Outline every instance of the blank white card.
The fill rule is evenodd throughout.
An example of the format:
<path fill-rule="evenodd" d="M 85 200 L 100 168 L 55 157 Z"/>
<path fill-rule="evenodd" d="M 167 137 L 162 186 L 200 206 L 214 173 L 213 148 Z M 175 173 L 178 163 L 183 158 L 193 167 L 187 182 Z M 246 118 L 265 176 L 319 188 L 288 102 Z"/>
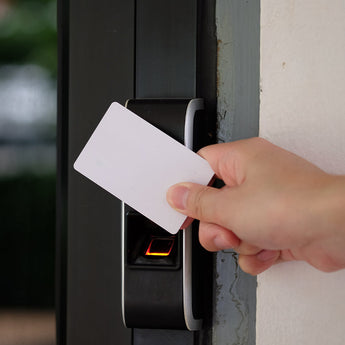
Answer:
<path fill-rule="evenodd" d="M 173 234 L 177 233 L 186 219 L 186 217 L 171 208 L 166 200 L 166 193 L 169 187 L 180 182 L 191 182 L 208 185 L 214 174 L 207 161 L 155 127 L 124 107 L 117 103 L 112 103 L 74 164 L 74 168 L 79 172 L 166 230 Z"/>

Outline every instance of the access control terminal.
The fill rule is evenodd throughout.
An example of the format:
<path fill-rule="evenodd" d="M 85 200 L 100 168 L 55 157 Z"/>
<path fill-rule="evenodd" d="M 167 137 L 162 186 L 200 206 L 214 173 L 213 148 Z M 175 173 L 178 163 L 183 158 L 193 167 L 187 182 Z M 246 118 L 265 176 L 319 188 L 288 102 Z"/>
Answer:
<path fill-rule="evenodd" d="M 205 285 L 203 279 L 205 275 L 205 262 L 211 260 L 211 254 L 205 251 L 200 245 L 198 239 L 198 225 L 195 220 L 190 227 L 172 235 L 127 205 L 122 203 L 122 309 L 123 321 L 126 327 L 135 328 L 179 329 L 198 330 L 202 328 L 203 306 L 205 298 L 211 298 L 205 295 Z M 210 137 L 207 132 L 207 122 L 203 112 L 204 106 L 203 99 L 134 99 L 126 101 L 126 107 L 133 112 L 191 149 L 195 151 L 210 143 Z"/>

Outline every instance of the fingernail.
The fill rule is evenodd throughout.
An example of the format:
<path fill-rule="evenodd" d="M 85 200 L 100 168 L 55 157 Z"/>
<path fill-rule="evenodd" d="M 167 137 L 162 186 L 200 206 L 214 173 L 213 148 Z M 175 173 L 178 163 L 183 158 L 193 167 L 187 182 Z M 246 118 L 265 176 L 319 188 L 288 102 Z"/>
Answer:
<path fill-rule="evenodd" d="M 257 259 L 264 262 L 267 261 L 274 259 L 276 256 L 277 258 L 277 251 L 275 250 L 263 250 L 256 255 Z"/>
<path fill-rule="evenodd" d="M 189 192 L 189 190 L 186 186 L 176 185 L 178 186 L 174 186 L 170 187 L 167 193 L 167 200 L 170 205 L 176 209 L 183 210 L 185 210 L 187 205 L 187 200 Z"/>

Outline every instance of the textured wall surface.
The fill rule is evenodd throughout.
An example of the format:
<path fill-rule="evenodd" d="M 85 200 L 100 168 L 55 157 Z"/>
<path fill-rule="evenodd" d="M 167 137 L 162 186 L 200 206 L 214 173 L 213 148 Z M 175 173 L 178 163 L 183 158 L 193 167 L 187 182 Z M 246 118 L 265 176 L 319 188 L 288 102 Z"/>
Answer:
<path fill-rule="evenodd" d="M 326 1 L 322 0 L 286 1 L 261 0 L 261 80 L 260 135 L 265 138 L 308 159 L 325 170 L 334 173 L 345 173 L 345 33 L 345 2 L 340 0 Z M 258 277 L 257 304 L 257 345 L 328 344 L 344 344 L 345 334 L 345 271 L 328 274 L 322 273 L 305 264 L 295 262 L 276 266 Z"/>
<path fill-rule="evenodd" d="M 235 0 L 216 0 L 216 16 L 218 47 L 218 68 L 217 72 L 218 94 L 217 102 L 218 114 L 218 142 L 226 142 L 258 135 L 259 111 L 259 74 L 260 2 L 256 0 L 241 1 Z M 213 344 L 226 345 L 255 345 L 256 278 L 242 272 L 238 266 L 236 254 L 230 250 L 218 252 L 216 256 L 216 271 L 213 336 Z"/>

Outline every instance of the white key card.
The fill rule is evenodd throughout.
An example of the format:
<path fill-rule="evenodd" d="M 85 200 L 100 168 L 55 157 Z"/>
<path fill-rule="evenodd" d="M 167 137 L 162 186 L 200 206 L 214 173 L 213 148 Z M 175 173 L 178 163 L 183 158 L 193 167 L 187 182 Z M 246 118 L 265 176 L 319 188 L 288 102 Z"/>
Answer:
<path fill-rule="evenodd" d="M 74 168 L 79 172 L 172 234 L 177 233 L 187 218 L 170 207 L 166 200 L 166 193 L 169 187 L 179 182 L 192 182 L 207 185 L 213 177 L 214 173 L 207 161 L 129 110 L 117 103 L 112 103 L 77 159 L 74 164 Z"/>

